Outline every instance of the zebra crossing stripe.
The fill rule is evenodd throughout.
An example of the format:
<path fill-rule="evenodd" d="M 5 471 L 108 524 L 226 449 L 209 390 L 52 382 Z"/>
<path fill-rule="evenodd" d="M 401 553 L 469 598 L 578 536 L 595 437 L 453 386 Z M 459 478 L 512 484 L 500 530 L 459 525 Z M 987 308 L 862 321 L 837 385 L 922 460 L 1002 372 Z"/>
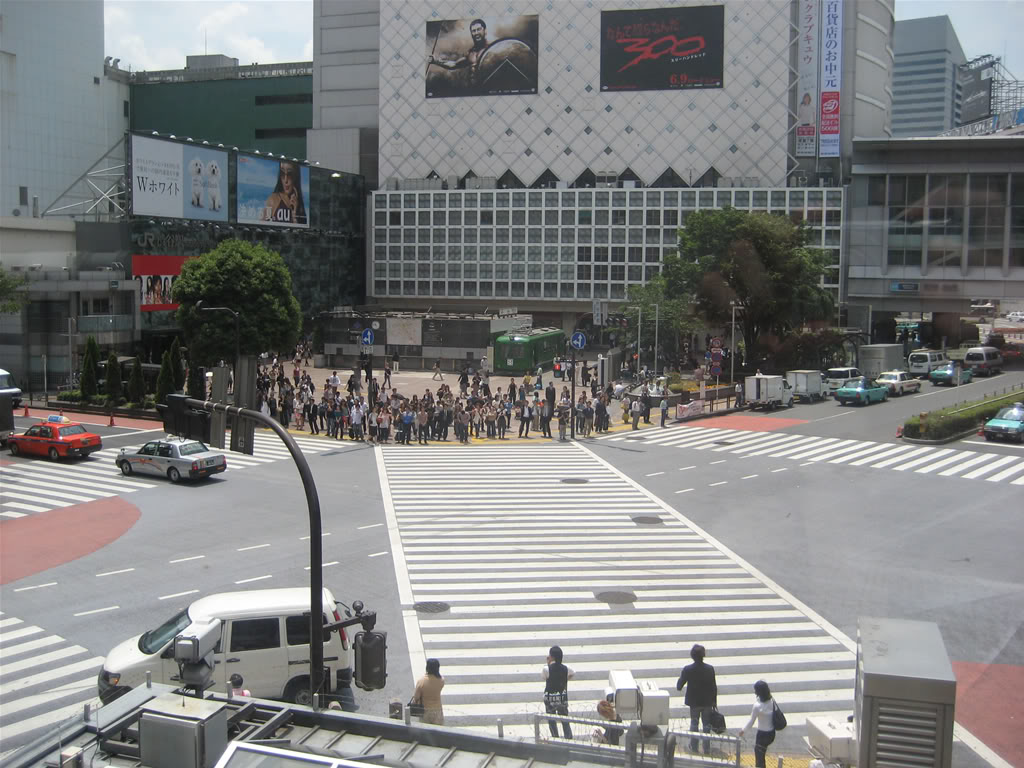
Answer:
<path fill-rule="evenodd" d="M 950 476 L 955 475 L 967 469 L 972 466 L 992 457 L 994 454 L 977 454 L 962 463 L 948 469 L 939 472 L 939 476 Z"/>
<path fill-rule="evenodd" d="M 1024 460 L 1018 464 L 995 475 L 985 479 L 990 482 L 998 482 L 1008 478 L 1020 472 L 1024 471 Z"/>
<path fill-rule="evenodd" d="M 942 449 L 928 454 L 901 465 L 894 467 L 894 471 L 905 471 L 919 466 L 936 458 L 953 453 L 953 449 Z"/>
<path fill-rule="evenodd" d="M 806 447 L 820 439 L 812 436 L 792 435 L 792 440 L 784 440 L 765 448 L 760 448 L 748 454 L 751 457 L 769 454 L 784 447 L 787 448 Z"/>
<path fill-rule="evenodd" d="M 942 467 L 958 461 L 962 460 L 966 457 L 976 455 L 971 452 L 954 452 L 954 454 L 939 461 L 937 461 L 915 470 L 915 473 L 928 474 Z"/>
<path fill-rule="evenodd" d="M 962 476 L 965 479 L 974 479 L 994 470 L 1010 462 L 1014 461 L 1016 457 L 1012 456 L 1004 456 L 983 467 L 974 470 Z"/>

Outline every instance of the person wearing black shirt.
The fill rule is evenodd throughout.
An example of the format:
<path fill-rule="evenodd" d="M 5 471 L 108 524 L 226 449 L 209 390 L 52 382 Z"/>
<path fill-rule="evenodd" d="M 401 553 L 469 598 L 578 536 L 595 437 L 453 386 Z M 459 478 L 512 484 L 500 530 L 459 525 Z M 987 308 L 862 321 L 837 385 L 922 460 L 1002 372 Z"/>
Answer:
<path fill-rule="evenodd" d="M 686 685 L 685 704 L 689 707 L 690 717 L 690 732 L 697 732 L 700 720 L 703 720 L 703 729 L 705 733 L 711 732 L 710 716 L 717 703 L 717 687 L 714 667 L 703 662 L 706 652 L 702 645 L 696 643 L 692 648 L 690 654 L 693 663 L 683 668 L 677 683 L 677 690 L 682 690 Z M 698 748 L 698 738 L 690 738 L 690 752 L 696 752 Z M 710 753 L 710 740 L 704 739 L 703 744 L 704 755 Z"/>
<path fill-rule="evenodd" d="M 558 645 L 550 647 L 546 665 L 542 671 L 542 676 L 545 681 L 544 700 L 546 713 L 564 716 L 568 717 L 568 706 L 567 683 L 574 675 L 574 671 L 563 663 L 563 651 Z M 568 722 L 562 722 L 563 735 L 565 739 L 572 739 L 572 731 Z M 557 738 L 558 734 L 557 723 L 551 719 L 549 726 L 552 737 Z"/>

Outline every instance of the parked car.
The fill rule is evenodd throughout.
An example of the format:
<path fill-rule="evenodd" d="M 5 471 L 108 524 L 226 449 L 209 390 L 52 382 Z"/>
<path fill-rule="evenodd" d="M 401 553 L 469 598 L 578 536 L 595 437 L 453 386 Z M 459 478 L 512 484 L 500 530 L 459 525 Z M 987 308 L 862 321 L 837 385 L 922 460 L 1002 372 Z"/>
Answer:
<path fill-rule="evenodd" d="M 911 374 L 923 378 L 927 378 L 932 370 L 942 367 L 948 363 L 950 359 L 945 351 L 924 349 L 919 349 L 912 352 L 908 357 L 908 367 Z"/>
<path fill-rule="evenodd" d="M 840 405 L 851 403 L 862 405 L 867 405 L 873 402 L 885 402 L 888 398 L 889 390 L 888 386 L 865 377 L 859 377 L 848 380 L 835 392 L 835 396 Z"/>
<path fill-rule="evenodd" d="M 839 367 L 828 369 L 825 373 L 825 396 L 835 395 L 833 394 L 850 379 L 862 376 L 862 372 L 857 367 Z"/>
<path fill-rule="evenodd" d="M 903 371 L 888 371 L 882 373 L 877 377 L 876 381 L 887 386 L 889 390 L 889 394 L 893 396 L 901 396 L 908 392 L 919 392 L 922 385 L 920 380 Z"/>
<path fill-rule="evenodd" d="M 986 440 L 993 440 L 997 439 L 1014 440 L 1018 443 L 1024 443 L 1024 402 L 1015 402 L 1012 406 L 1001 409 L 994 418 L 987 421 L 983 428 L 983 433 Z"/>
<path fill-rule="evenodd" d="M 1024 322 L 1024 311 L 1014 311 L 1007 314 L 1006 318 L 1012 322 Z"/>
<path fill-rule="evenodd" d="M 992 346 L 976 346 L 968 349 L 964 357 L 964 366 L 971 369 L 972 374 L 989 376 L 1002 372 L 1003 359 L 998 349 Z"/>
<path fill-rule="evenodd" d="M 124 475 L 128 476 L 136 472 L 165 476 L 175 483 L 183 479 L 200 479 L 227 470 L 226 458 L 224 454 L 210 449 L 204 443 L 194 440 L 172 439 L 163 439 L 148 442 L 135 451 L 123 447 L 115 459 L 115 463 Z"/>
<path fill-rule="evenodd" d="M 938 385 L 942 384 L 951 386 L 961 384 L 965 384 L 971 382 L 973 378 L 973 372 L 968 368 L 964 368 L 955 362 L 949 362 L 943 367 L 932 370 L 929 375 L 929 379 L 933 385 Z"/>
<path fill-rule="evenodd" d="M 8 438 L 8 445 L 12 455 L 28 455 L 47 456 L 53 460 L 76 457 L 83 457 L 102 449 L 102 438 L 98 435 L 87 431 L 85 427 L 62 416 L 49 416 L 47 421 L 33 425 L 22 435 L 13 435 Z"/>

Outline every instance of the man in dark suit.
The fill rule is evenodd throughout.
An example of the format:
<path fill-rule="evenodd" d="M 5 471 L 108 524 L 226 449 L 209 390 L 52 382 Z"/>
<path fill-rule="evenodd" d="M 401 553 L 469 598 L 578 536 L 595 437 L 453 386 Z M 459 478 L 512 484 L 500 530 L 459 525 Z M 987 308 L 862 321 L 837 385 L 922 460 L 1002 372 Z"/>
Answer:
<path fill-rule="evenodd" d="M 702 645 L 696 643 L 692 648 L 690 654 L 693 663 L 683 668 L 677 683 L 677 690 L 682 690 L 686 685 L 685 703 L 690 709 L 690 732 L 698 731 L 699 722 L 703 720 L 703 729 L 705 733 L 711 732 L 710 713 L 717 704 L 717 687 L 714 667 L 703 662 L 706 652 Z M 698 739 L 690 738 L 690 752 L 696 752 L 698 748 Z M 710 740 L 703 740 L 703 750 L 706 755 L 710 753 Z"/>

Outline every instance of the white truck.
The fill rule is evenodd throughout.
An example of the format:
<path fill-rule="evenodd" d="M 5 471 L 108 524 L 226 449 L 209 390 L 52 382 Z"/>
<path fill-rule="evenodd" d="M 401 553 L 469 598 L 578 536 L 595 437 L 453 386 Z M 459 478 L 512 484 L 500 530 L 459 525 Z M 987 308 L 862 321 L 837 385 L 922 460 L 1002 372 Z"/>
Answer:
<path fill-rule="evenodd" d="M 793 370 L 786 372 L 785 376 L 787 381 L 792 389 L 794 399 L 805 399 L 809 402 L 824 399 L 824 380 L 821 372 L 817 370 Z"/>
<path fill-rule="evenodd" d="M 859 368 L 864 376 L 874 380 L 882 372 L 907 369 L 904 354 L 904 348 L 902 344 L 872 344 L 859 347 Z"/>
<path fill-rule="evenodd" d="M 767 410 L 773 410 L 777 407 L 793 407 L 793 389 L 789 383 L 784 377 L 776 375 L 755 375 L 746 377 L 744 389 L 745 401 L 751 409 L 761 408 Z"/>

